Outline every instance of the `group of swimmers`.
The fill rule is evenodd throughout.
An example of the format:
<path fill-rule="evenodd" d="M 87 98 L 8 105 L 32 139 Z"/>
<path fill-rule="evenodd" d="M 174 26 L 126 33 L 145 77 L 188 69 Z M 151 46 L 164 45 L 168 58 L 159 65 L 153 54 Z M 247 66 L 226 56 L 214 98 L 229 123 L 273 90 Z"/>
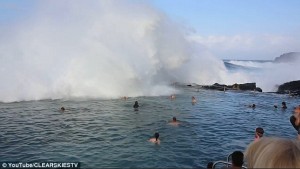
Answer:
<path fill-rule="evenodd" d="M 157 131 L 154 135 L 154 137 L 149 139 L 148 141 L 156 144 L 160 144 L 159 134 Z M 169 122 L 170 125 L 178 126 L 180 123 L 175 116 L 174 118 L 173 116 L 172 121 Z M 138 111 L 139 106 L 138 101 L 135 101 L 134 105 L 133 106 L 134 110 L 137 111 Z M 196 99 L 193 95 L 192 99 L 192 103 L 196 103 Z M 170 99 L 174 99 L 176 98 L 175 95 L 171 95 L 170 98 Z"/>
<path fill-rule="evenodd" d="M 157 131 L 154 135 L 154 137 L 149 139 L 148 141 L 156 144 L 160 144 L 159 135 L 159 134 Z M 176 118 L 177 117 L 173 117 L 172 121 L 169 122 L 170 125 L 178 126 L 180 123 Z"/>
<path fill-rule="evenodd" d="M 157 131 L 154 135 L 154 137 L 149 139 L 148 141 L 156 144 L 160 144 L 159 134 Z M 175 125 L 179 125 L 179 123 L 176 118 L 177 117 L 173 117 L 173 119 L 170 123 L 170 124 Z M 135 101 L 134 105 L 133 106 L 134 110 L 137 111 L 138 111 L 139 106 L 138 101 Z"/>
<path fill-rule="evenodd" d="M 197 98 L 196 100 L 195 96 L 192 96 L 192 102 L 193 104 L 197 102 Z M 173 93 L 169 98 L 169 99 L 174 100 L 176 99 L 176 97 Z"/>
<path fill-rule="evenodd" d="M 253 142 L 249 144 L 245 152 L 245 159 L 247 162 L 247 167 L 250 168 L 300 168 L 300 105 L 294 108 L 294 114 L 290 118 L 290 122 L 297 132 L 298 133 L 297 140 L 286 139 L 280 138 L 267 138 L 263 137 L 264 133 L 264 129 L 258 126 L 255 130 L 255 137 Z M 244 154 L 240 151 L 236 151 L 231 154 L 232 159 L 232 163 L 231 168 L 242 168 L 244 158 Z M 157 131 L 152 139 L 151 137 L 148 141 L 156 144 L 160 144 L 159 134 Z M 168 123 L 176 126 L 180 124 L 175 116 L 172 120 Z M 138 101 L 135 101 L 133 107 L 136 111 L 139 107 Z M 214 163 L 209 161 L 207 168 L 212 168 Z M 282 109 L 287 109 L 286 102 L 282 102 Z M 192 103 L 196 103 L 196 99 L 193 95 L 192 99 Z M 175 94 L 169 97 L 175 100 Z M 254 108 L 257 106 L 255 104 L 248 106 Z M 66 109 L 63 107 L 60 108 L 63 113 Z M 277 107 L 275 104 L 274 106 L 276 109 Z"/>
<path fill-rule="evenodd" d="M 280 108 L 284 109 L 288 109 L 287 108 L 286 102 L 282 102 L 282 107 Z M 250 107 L 254 109 L 256 108 L 256 105 L 254 104 L 247 106 Z M 274 107 L 276 109 L 279 107 L 275 104 Z"/>

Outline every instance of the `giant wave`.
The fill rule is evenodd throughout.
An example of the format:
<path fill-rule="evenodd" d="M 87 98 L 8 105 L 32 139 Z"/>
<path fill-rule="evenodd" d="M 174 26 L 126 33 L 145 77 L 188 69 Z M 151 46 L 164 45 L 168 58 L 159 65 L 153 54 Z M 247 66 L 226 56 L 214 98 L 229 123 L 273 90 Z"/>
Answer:
<path fill-rule="evenodd" d="M 146 2 L 134 1 L 100 1 L 92 0 L 83 2 L 78 0 L 52 1 L 36 1 L 35 9 L 25 17 L 20 17 L 15 22 L 11 22 L 5 27 L 0 28 L 0 102 L 7 102 L 29 100 L 72 98 L 116 98 L 122 96 L 148 96 L 167 95 L 177 91 L 169 84 L 177 82 L 205 84 L 222 83 L 230 84 L 235 83 L 255 82 L 265 90 L 272 90 L 275 84 L 299 78 L 299 75 L 294 73 L 296 66 L 280 64 L 276 66 L 263 66 L 263 72 L 231 71 L 225 67 L 223 61 L 204 49 L 200 44 L 186 38 L 193 35 L 184 25 L 174 22 L 163 13 Z"/>

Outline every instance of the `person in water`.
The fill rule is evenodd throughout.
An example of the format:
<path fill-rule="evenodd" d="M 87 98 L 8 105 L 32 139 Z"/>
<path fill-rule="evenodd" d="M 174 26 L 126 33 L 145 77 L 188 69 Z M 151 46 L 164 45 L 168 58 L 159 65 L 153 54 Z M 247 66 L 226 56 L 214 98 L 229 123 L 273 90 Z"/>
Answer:
<path fill-rule="evenodd" d="M 122 98 L 123 100 L 127 100 L 129 98 L 127 96 L 123 96 Z"/>
<path fill-rule="evenodd" d="M 275 104 L 274 107 L 276 109 L 279 107 Z"/>
<path fill-rule="evenodd" d="M 134 103 L 133 108 L 137 109 L 139 106 L 138 101 L 135 101 L 135 105 Z"/>
<path fill-rule="evenodd" d="M 263 128 L 259 127 L 257 129 L 256 127 L 255 134 L 255 140 L 253 141 L 257 141 L 262 137 L 263 137 L 264 132 Z"/>
<path fill-rule="evenodd" d="M 300 141 L 300 106 L 296 107 L 294 110 L 294 114 L 290 117 L 290 121 L 292 125 L 298 133 L 298 138 Z"/>
<path fill-rule="evenodd" d="M 256 105 L 254 104 L 250 105 L 249 106 L 249 107 L 255 109 L 256 107 Z"/>
<path fill-rule="evenodd" d="M 176 99 L 176 97 L 173 93 L 170 97 L 171 101 L 172 100 Z"/>
<path fill-rule="evenodd" d="M 156 144 L 160 144 L 159 135 L 160 134 L 156 132 L 154 135 L 154 138 L 150 138 L 148 141 Z"/>
<path fill-rule="evenodd" d="M 193 95 L 192 97 L 192 103 L 196 103 L 197 101 L 195 97 Z"/>
<path fill-rule="evenodd" d="M 180 124 L 176 118 L 177 117 L 173 117 L 172 121 L 168 124 L 175 125 L 179 125 Z"/>
<path fill-rule="evenodd" d="M 282 102 L 282 109 L 287 109 L 286 102 Z"/>
<path fill-rule="evenodd" d="M 60 110 L 63 112 L 65 111 L 65 108 L 63 107 L 62 106 Z"/>

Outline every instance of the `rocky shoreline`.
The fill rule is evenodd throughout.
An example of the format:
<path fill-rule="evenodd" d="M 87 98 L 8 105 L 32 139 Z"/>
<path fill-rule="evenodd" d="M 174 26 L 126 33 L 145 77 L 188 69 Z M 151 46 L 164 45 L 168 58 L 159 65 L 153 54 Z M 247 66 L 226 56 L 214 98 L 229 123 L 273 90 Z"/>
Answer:
<path fill-rule="evenodd" d="M 296 81 L 291 81 L 283 84 L 279 86 L 277 92 L 275 93 L 282 94 L 288 94 L 292 96 L 300 96 L 300 80 Z"/>
<path fill-rule="evenodd" d="M 256 86 L 256 83 L 248 83 L 238 84 L 236 83 L 232 85 L 228 85 L 215 83 L 216 84 L 210 85 L 200 85 L 202 89 L 217 90 L 222 91 L 231 90 L 248 91 L 255 91 L 262 92 L 262 89 Z"/>
<path fill-rule="evenodd" d="M 192 85 L 190 84 L 186 86 L 200 88 L 209 90 L 228 91 L 226 90 L 241 91 L 253 91 L 262 92 L 262 90 L 261 88 L 256 86 L 256 83 L 248 83 L 238 84 L 236 83 L 232 85 L 228 85 L 215 83 L 216 84 L 210 85 L 200 85 L 194 84 Z M 292 96 L 300 96 L 300 80 L 296 80 L 298 81 L 293 81 L 287 82 L 281 85 L 279 85 L 278 90 L 275 92 L 273 93 L 282 94 L 288 94 Z"/>

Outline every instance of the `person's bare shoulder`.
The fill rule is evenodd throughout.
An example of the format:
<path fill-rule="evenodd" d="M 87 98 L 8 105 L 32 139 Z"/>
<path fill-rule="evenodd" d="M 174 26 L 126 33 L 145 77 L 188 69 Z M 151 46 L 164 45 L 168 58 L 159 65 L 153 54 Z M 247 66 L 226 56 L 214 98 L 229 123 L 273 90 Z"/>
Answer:
<path fill-rule="evenodd" d="M 157 144 L 160 144 L 160 140 L 158 139 L 157 141 L 155 138 L 151 138 L 147 141 Z"/>

